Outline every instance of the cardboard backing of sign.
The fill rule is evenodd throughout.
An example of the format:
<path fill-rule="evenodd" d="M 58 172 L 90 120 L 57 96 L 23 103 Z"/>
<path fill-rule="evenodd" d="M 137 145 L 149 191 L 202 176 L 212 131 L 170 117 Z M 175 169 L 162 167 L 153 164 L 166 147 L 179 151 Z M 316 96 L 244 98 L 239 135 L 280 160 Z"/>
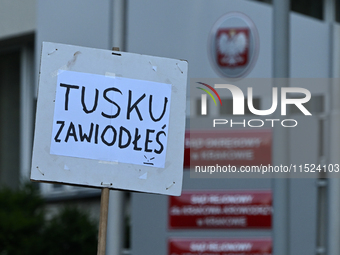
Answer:
<path fill-rule="evenodd" d="M 187 70 L 188 66 L 187 61 L 120 52 L 44 42 L 42 50 L 35 131 L 31 176 L 31 180 L 36 181 L 61 183 L 102 188 L 121 189 L 180 196 L 182 187 L 185 123 Z"/>

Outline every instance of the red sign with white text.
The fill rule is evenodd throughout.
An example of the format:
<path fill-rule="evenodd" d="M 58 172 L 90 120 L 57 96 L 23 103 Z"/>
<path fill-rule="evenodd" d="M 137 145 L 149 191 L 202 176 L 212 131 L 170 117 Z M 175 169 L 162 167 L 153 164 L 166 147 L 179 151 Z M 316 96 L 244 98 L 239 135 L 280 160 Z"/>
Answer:
<path fill-rule="evenodd" d="M 206 239 L 197 238 L 187 239 L 173 238 L 168 241 L 168 255 L 200 255 L 204 254 L 215 255 L 272 255 L 272 242 L 270 238 L 252 239 L 254 238 L 240 238 L 236 239 L 226 238 L 223 239 L 219 238 L 214 239 L 210 238 Z"/>
<path fill-rule="evenodd" d="M 191 228 L 198 229 L 236 229 L 259 228 L 271 228 L 272 216 L 272 195 L 271 191 L 197 191 L 193 192 L 183 192 L 181 196 L 177 197 L 173 196 L 169 198 L 169 207 L 168 211 L 169 219 L 169 228 L 174 229 L 187 229 Z"/>
<path fill-rule="evenodd" d="M 196 166 L 206 166 L 215 165 L 228 166 L 229 164 L 232 166 L 255 166 L 271 164 L 272 140 L 272 131 L 267 129 L 263 130 L 232 130 L 224 131 L 220 130 L 212 131 L 186 131 L 185 142 L 185 146 L 184 167 L 188 168 Z"/>

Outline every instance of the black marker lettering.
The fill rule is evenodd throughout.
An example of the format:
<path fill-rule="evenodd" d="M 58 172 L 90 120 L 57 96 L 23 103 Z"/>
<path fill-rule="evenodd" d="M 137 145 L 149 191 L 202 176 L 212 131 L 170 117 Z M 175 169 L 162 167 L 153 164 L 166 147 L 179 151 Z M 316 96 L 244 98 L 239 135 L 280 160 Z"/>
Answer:
<path fill-rule="evenodd" d="M 150 95 L 149 102 L 149 112 L 151 119 L 155 122 L 160 121 L 163 117 L 166 111 L 167 101 L 168 103 L 168 98 L 166 97 L 164 98 L 164 102 L 163 111 L 161 115 L 158 119 L 155 119 L 152 113 L 152 95 Z"/>
<path fill-rule="evenodd" d="M 146 129 L 146 133 L 145 144 L 145 150 L 143 151 L 148 152 L 152 152 L 152 150 L 148 148 L 148 144 L 152 142 L 152 140 L 149 140 L 149 135 L 150 133 L 154 133 L 156 131 L 154 130 Z"/>
<path fill-rule="evenodd" d="M 98 95 L 99 93 L 98 89 L 96 89 L 95 96 L 94 106 L 93 106 L 92 110 L 88 110 L 85 104 L 85 88 L 83 85 L 81 95 L 81 103 L 83 107 L 83 111 L 87 114 L 94 112 L 96 110 L 98 102 Z"/>
<path fill-rule="evenodd" d="M 57 142 L 61 142 L 60 138 L 59 140 L 58 138 L 60 134 L 61 133 L 63 128 L 65 124 L 64 123 L 66 122 L 62 121 L 57 121 L 56 124 L 61 124 L 61 125 L 54 139 L 56 143 Z"/>
<path fill-rule="evenodd" d="M 100 125 L 96 124 L 95 133 L 95 144 L 98 144 L 98 140 L 99 126 Z"/>
<path fill-rule="evenodd" d="M 82 127 L 79 123 L 78 125 L 79 129 L 79 133 L 80 139 L 82 142 L 86 139 L 87 142 L 91 142 L 92 135 L 93 131 L 94 123 L 91 123 L 90 130 L 88 136 L 85 132 L 84 135 L 82 131 Z"/>
<path fill-rule="evenodd" d="M 107 96 L 107 92 L 112 91 L 119 92 L 121 95 L 122 93 L 119 89 L 115 88 L 109 88 L 105 90 L 104 89 L 103 96 L 108 102 L 109 102 L 113 104 L 117 107 L 117 111 L 116 114 L 112 115 L 105 114 L 104 112 L 100 113 L 103 114 L 101 115 L 107 118 L 116 118 L 120 113 L 121 108 L 120 108 L 118 104 L 113 101 L 109 98 Z"/>
<path fill-rule="evenodd" d="M 155 149 L 154 152 L 158 154 L 162 153 L 162 152 L 164 149 L 164 147 L 162 143 L 160 142 L 159 137 L 161 134 L 165 134 L 163 135 L 166 136 L 166 133 L 163 131 L 161 131 L 157 133 L 156 138 L 156 142 L 160 145 L 160 149 L 158 150 Z"/>
<path fill-rule="evenodd" d="M 132 143 L 134 144 L 134 148 L 133 149 L 137 151 L 141 151 L 142 149 L 143 148 L 137 147 L 137 143 L 138 141 L 141 137 L 141 135 L 139 135 L 139 130 L 137 127 L 135 130 L 135 134 L 134 141 Z"/>
<path fill-rule="evenodd" d="M 145 98 L 145 92 L 131 107 L 131 102 L 132 92 L 130 89 L 129 91 L 128 103 L 127 114 L 127 119 L 130 119 L 130 115 L 131 111 L 135 108 L 136 111 L 140 120 L 144 120 L 143 119 L 137 105 L 138 105 L 138 104 L 141 100 Z"/>
<path fill-rule="evenodd" d="M 72 136 L 74 139 L 76 143 L 78 140 L 76 134 L 75 128 L 73 123 L 71 122 L 70 121 L 70 125 L 68 130 L 67 133 L 65 140 L 65 142 L 68 142 L 69 137 Z"/>
<path fill-rule="evenodd" d="M 117 132 L 113 126 L 109 125 L 103 130 L 101 137 L 102 142 L 108 146 L 110 146 L 114 145 L 115 142 L 117 137 Z M 105 139 L 105 135 L 109 128 L 110 129 L 113 131 L 113 137 L 111 142 L 107 142 Z"/>
<path fill-rule="evenodd" d="M 130 130 L 128 130 L 125 128 L 121 126 L 120 128 L 119 137 L 119 145 L 118 143 L 119 148 L 122 148 L 120 149 L 128 147 L 131 141 L 131 135 L 129 131 Z M 123 131 L 127 134 L 128 138 L 127 142 L 123 145 L 122 146 L 123 135 Z"/>
<path fill-rule="evenodd" d="M 71 87 L 73 89 L 79 89 L 79 86 L 66 84 L 62 83 L 60 83 L 60 87 L 64 87 L 66 88 L 65 99 L 65 111 L 69 110 L 68 109 L 68 107 L 69 95 Z"/>

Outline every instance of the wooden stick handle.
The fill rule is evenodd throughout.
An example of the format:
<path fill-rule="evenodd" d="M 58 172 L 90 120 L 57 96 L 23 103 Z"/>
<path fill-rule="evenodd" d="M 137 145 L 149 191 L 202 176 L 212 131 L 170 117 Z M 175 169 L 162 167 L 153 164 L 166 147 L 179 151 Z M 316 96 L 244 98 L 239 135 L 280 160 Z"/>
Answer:
<path fill-rule="evenodd" d="M 104 188 L 102 189 L 101 198 L 100 217 L 99 226 L 98 238 L 98 242 L 97 255 L 105 255 L 106 251 L 106 245 L 107 225 L 108 217 L 109 197 L 109 188 Z"/>

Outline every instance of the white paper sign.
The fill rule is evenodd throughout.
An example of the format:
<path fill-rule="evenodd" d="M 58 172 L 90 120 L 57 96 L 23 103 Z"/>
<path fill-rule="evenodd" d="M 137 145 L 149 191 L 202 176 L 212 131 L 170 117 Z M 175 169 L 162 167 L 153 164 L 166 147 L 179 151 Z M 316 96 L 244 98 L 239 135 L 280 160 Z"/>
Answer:
<path fill-rule="evenodd" d="M 160 83 L 126 78 L 91 74 L 78 72 L 60 70 L 58 74 L 50 153 L 57 155 L 136 164 L 164 168 L 166 156 L 167 142 L 171 96 L 171 84 Z"/>

